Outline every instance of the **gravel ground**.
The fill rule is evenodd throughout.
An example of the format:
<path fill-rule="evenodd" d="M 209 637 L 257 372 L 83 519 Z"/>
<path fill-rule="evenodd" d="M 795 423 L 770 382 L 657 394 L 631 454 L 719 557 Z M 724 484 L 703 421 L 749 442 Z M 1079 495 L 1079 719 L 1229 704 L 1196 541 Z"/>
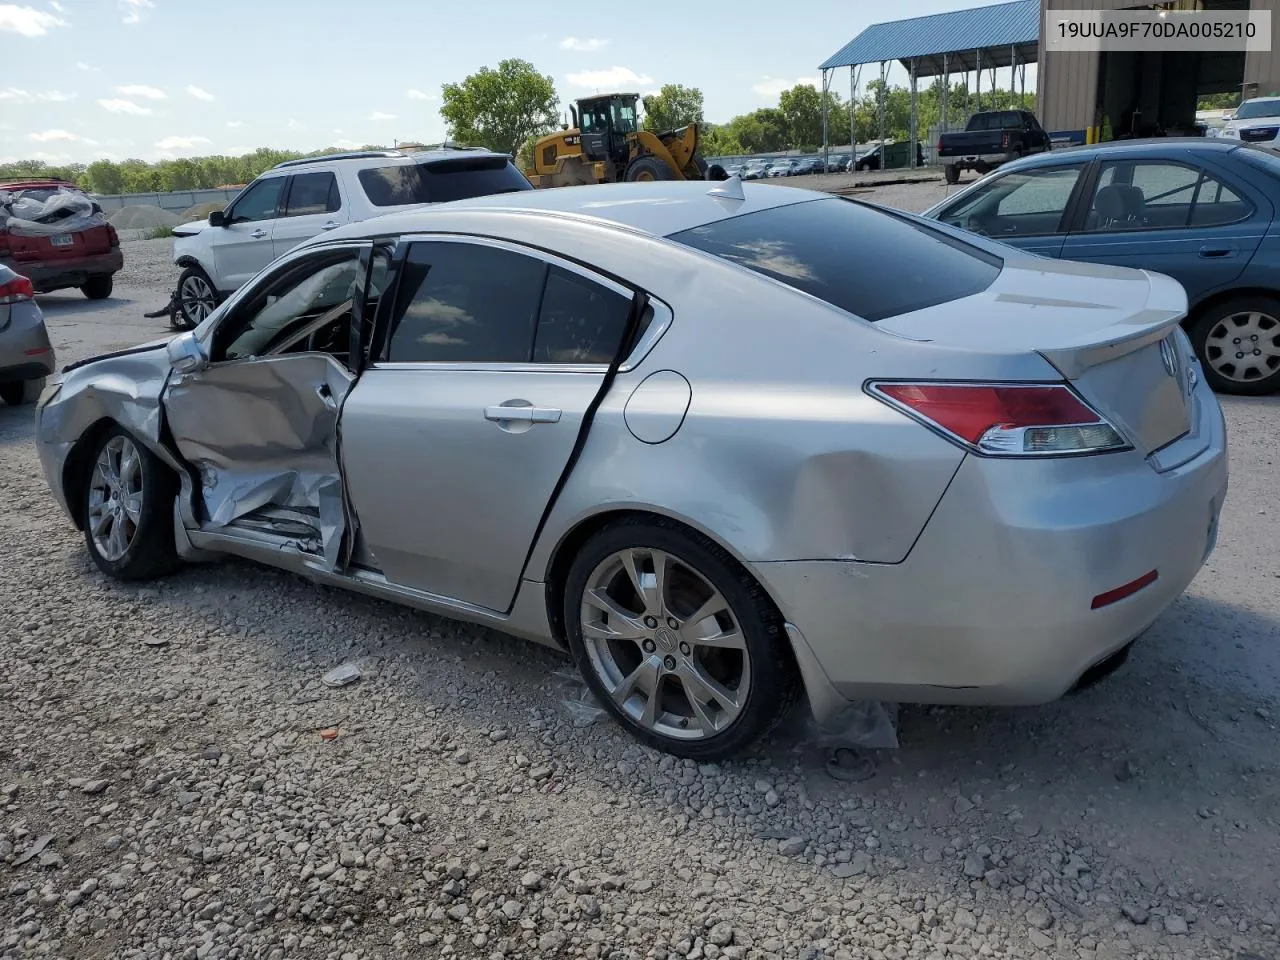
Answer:
<path fill-rule="evenodd" d="M 577 722 L 561 702 L 579 695 L 566 658 L 511 638 L 322 587 L 239 561 L 196 567 L 156 585 L 124 586 L 98 576 L 71 524 L 52 506 L 32 448 L 30 411 L 0 408 L 0 619 L 7 656 L 0 684 L 0 957 L 98 958 L 786 958 L 937 959 L 942 957 L 1280 959 L 1280 771 L 1275 744 L 1280 707 L 1280 509 L 1275 508 L 1280 400 L 1227 400 L 1233 480 L 1216 553 L 1189 591 L 1145 636 L 1124 668 L 1095 686 L 1041 709 L 1001 710 L 903 707 L 898 750 L 878 752 L 876 777 L 856 785 L 830 779 L 802 712 L 751 756 L 725 765 L 694 765 L 641 749 L 606 721 Z M 128 243 L 114 299 L 95 304 L 69 293 L 40 298 L 63 362 L 164 334 L 167 324 L 140 315 L 163 304 L 174 277 L 167 240 Z M 363 679 L 340 690 L 322 685 L 323 672 L 348 660 L 362 664 Z M 896 203 L 918 206 L 927 184 L 901 188 Z"/>

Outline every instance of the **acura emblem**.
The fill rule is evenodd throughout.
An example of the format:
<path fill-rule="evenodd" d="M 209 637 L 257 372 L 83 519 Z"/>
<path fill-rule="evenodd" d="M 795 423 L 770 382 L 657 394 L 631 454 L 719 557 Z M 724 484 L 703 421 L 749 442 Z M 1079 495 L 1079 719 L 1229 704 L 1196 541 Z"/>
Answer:
<path fill-rule="evenodd" d="M 1161 358 L 1166 371 L 1169 376 L 1176 376 L 1177 370 L 1176 356 L 1173 347 L 1168 339 L 1161 340 L 1160 349 Z"/>

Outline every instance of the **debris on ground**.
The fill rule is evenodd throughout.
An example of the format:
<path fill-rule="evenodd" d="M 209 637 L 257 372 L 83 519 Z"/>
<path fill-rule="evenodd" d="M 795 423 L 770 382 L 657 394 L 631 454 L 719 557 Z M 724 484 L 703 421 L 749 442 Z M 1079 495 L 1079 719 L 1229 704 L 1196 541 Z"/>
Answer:
<path fill-rule="evenodd" d="M 322 682 L 328 687 L 343 687 L 351 684 L 362 678 L 363 672 L 359 663 L 349 662 L 334 668 L 323 675 Z"/>

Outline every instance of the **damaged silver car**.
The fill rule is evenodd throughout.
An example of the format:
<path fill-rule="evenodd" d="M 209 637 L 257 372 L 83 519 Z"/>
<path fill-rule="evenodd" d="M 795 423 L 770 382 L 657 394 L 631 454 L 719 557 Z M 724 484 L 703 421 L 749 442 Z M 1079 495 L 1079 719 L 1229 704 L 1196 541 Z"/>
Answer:
<path fill-rule="evenodd" d="M 767 732 L 802 693 L 822 720 L 856 699 L 1029 705 L 1059 697 L 1087 670 L 1116 657 L 1186 588 L 1212 549 L 1227 482 L 1224 418 L 1178 326 L 1187 298 L 1175 281 L 1140 271 L 1044 260 L 919 219 L 830 195 L 732 181 L 603 185 L 480 198 L 363 221 L 308 242 L 263 270 L 190 333 L 69 368 L 43 395 L 36 428 L 46 476 L 103 572 L 127 580 L 168 574 L 184 562 L 236 554 L 334 585 L 489 626 L 571 651 L 593 692 L 620 723 L 645 743 L 686 757 L 725 757 Z"/>

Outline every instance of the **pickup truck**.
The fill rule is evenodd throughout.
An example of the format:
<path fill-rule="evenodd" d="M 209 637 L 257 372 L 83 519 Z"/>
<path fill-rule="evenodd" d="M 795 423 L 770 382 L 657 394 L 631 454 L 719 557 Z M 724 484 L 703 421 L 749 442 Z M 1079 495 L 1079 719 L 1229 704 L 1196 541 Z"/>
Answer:
<path fill-rule="evenodd" d="M 970 118 L 964 131 L 942 133 L 937 143 L 937 157 L 944 166 L 946 183 L 957 184 L 961 170 L 972 170 L 984 174 L 1006 162 L 1028 154 L 1046 151 L 1051 148 L 1050 138 L 1031 112 L 1019 110 L 999 110 L 976 113 Z"/>

